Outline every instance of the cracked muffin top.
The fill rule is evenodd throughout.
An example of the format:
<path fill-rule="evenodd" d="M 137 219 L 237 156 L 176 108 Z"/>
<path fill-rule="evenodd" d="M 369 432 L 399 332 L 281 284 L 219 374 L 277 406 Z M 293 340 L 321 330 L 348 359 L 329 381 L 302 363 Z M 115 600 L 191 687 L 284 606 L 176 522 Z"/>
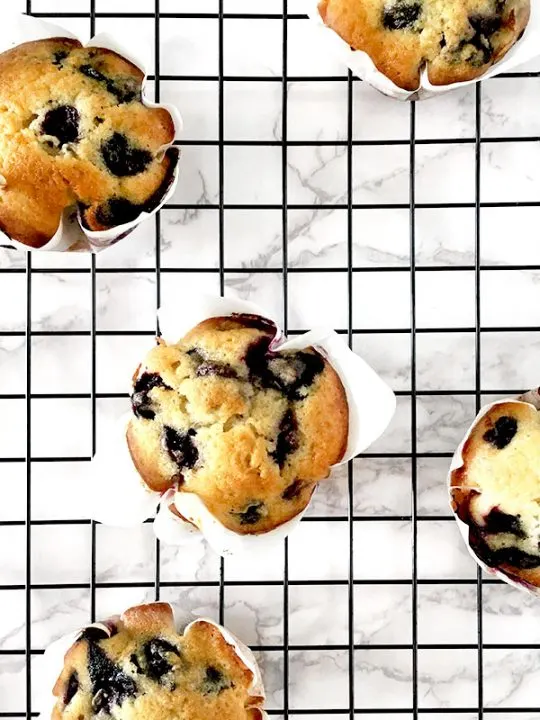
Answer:
<path fill-rule="evenodd" d="M 177 720 L 205 720 L 210 717 L 225 720 L 262 720 L 262 688 L 257 688 L 254 673 L 241 659 L 233 645 L 229 644 L 218 627 L 204 620 L 193 622 L 182 635 L 176 631 L 171 607 L 165 603 L 154 603 L 130 608 L 121 617 L 84 629 L 65 655 L 64 666 L 53 690 L 56 701 L 52 713 L 52 720 L 88 720 L 95 718 L 122 720 L 161 720 L 168 717 Z"/>
<path fill-rule="evenodd" d="M 462 453 L 463 465 L 452 472 L 450 493 L 453 507 L 458 516 L 469 528 L 469 543 L 478 558 L 491 568 L 497 569 L 512 578 L 540 587 L 540 414 L 531 404 L 524 402 L 508 401 L 495 404 L 476 424 L 465 442 Z"/>
<path fill-rule="evenodd" d="M 84 226 L 91 230 L 103 230 L 134 220 L 144 210 L 150 211 L 159 203 L 171 181 L 177 158 L 176 149 L 170 149 L 163 155 L 161 148 L 174 139 L 174 122 L 166 109 L 145 107 L 141 99 L 141 87 L 144 76 L 140 69 L 114 52 L 100 48 L 83 48 L 78 41 L 64 37 L 24 43 L 0 55 L 0 227 L 8 236 L 33 247 L 41 247 L 56 233 L 64 208 L 78 206 Z"/>
<path fill-rule="evenodd" d="M 171 488 L 196 494 L 215 517 L 227 528 L 241 535 L 267 532 L 295 516 L 307 506 L 317 482 L 328 476 L 331 466 L 343 458 L 348 438 L 348 408 L 345 391 L 337 374 L 325 358 L 314 349 L 279 351 L 271 349 L 277 331 L 273 323 L 259 316 L 235 315 L 206 320 L 193 329 L 177 344 L 170 345 L 160 342 L 148 355 L 136 373 L 132 397 L 133 417 L 128 426 L 127 440 L 134 463 L 144 482 L 153 490 L 161 492 Z"/>
<path fill-rule="evenodd" d="M 400 87 L 412 91 L 418 89 L 422 72 L 426 67 L 430 82 L 435 85 L 445 85 L 474 79 L 481 76 L 495 63 L 500 60 L 522 35 L 527 25 L 530 12 L 530 0 L 320 0 L 319 11 L 324 23 L 340 35 L 353 49 L 365 51 L 371 58 L 378 69 Z"/>

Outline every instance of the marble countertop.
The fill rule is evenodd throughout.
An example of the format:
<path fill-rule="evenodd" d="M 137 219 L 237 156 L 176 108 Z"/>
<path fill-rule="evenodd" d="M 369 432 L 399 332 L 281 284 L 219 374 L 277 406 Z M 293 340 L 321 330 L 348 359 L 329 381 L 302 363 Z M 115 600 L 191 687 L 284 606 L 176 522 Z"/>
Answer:
<path fill-rule="evenodd" d="M 343 718 L 354 683 L 356 717 L 412 720 L 415 701 L 426 719 L 476 720 L 479 701 L 506 720 L 539 720 L 540 632 L 538 601 L 496 581 L 482 583 L 483 683 L 479 686 L 477 566 L 466 551 L 448 509 L 445 485 L 449 457 L 475 413 L 475 347 L 476 289 L 480 291 L 482 402 L 538 385 L 540 255 L 538 244 L 540 168 L 540 76 L 491 79 L 481 87 L 480 258 L 479 288 L 475 283 L 475 174 L 476 88 L 459 90 L 415 106 L 415 166 L 416 358 L 411 364 L 411 309 L 409 179 L 411 106 L 385 98 L 361 82 L 352 83 L 352 318 L 355 347 L 398 393 L 398 409 L 390 430 L 354 466 L 354 615 L 349 628 L 349 545 L 347 469 L 339 469 L 321 488 L 305 520 L 288 542 L 288 624 L 284 624 L 284 549 L 280 547 L 257 562 L 225 561 L 225 624 L 258 651 L 273 716 L 281 717 L 284 705 L 308 718 Z M 154 221 L 141 226 L 130 238 L 96 257 L 96 441 L 98 447 L 127 406 L 127 383 L 142 354 L 152 343 L 157 299 L 183 306 L 198 291 L 220 293 L 220 161 L 224 180 L 223 244 L 225 293 L 252 300 L 283 317 L 282 110 L 282 0 L 224 0 L 223 154 L 219 153 L 218 0 L 160 0 L 162 13 L 196 13 L 195 17 L 161 18 L 160 73 L 205 78 L 160 81 L 161 100 L 178 103 L 185 121 L 181 176 L 172 207 L 162 211 L 157 242 Z M 30 597 L 32 663 L 50 640 L 90 619 L 92 531 L 76 499 L 87 481 L 92 445 L 92 291 L 89 256 L 73 254 L 34 254 L 31 259 L 31 494 Z M 325 323 L 343 331 L 348 329 L 348 87 L 345 68 L 320 49 L 299 1 L 289 0 L 287 123 L 286 177 L 287 181 L 288 325 L 291 331 Z M 26 464 L 26 255 L 3 248 L 0 257 L 0 715 L 11 719 L 25 712 Z M 98 618 L 154 596 L 156 549 L 150 524 L 127 530 L 96 527 L 96 613 Z M 190 551 L 160 547 L 161 596 L 188 611 L 218 618 L 220 559 L 201 545 Z M 155 0 L 96 0 L 97 29 L 116 33 L 127 47 L 153 49 Z M 32 0 L 33 12 L 88 12 L 88 0 Z M 89 18 L 70 15 L 59 22 L 88 38 Z M 284 695 L 284 632 L 288 634 L 288 689 Z M 418 523 L 412 523 L 412 491 L 416 477 Z M 349 630 L 355 642 L 354 667 L 349 667 Z M 134 20 L 121 17 L 127 7 L 142 14 Z M 155 271 L 157 246 L 162 270 L 159 286 Z M 416 603 L 413 591 L 414 566 L 418 577 Z M 417 428 L 411 427 L 413 401 Z M 540 71 L 540 61 L 525 69 Z"/>

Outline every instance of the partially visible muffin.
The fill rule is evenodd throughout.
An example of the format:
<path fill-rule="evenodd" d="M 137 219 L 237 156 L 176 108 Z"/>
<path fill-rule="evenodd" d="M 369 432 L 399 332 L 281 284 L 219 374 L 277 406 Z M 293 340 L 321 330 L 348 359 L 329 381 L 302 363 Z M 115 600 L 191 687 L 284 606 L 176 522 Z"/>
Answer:
<path fill-rule="evenodd" d="M 437 0 L 320 0 L 319 9 L 323 22 L 341 36 L 353 49 L 365 51 L 371 58 L 378 69 L 400 87 L 411 91 L 419 88 L 421 72 L 426 66 L 430 82 L 435 85 L 445 85 L 478 78 L 503 57 L 522 35 L 528 23 L 530 12 L 530 0 L 451 0 L 444 2 Z"/>
<path fill-rule="evenodd" d="M 211 318 L 199 324 L 174 346 L 161 342 L 148 355 L 135 376 L 132 399 L 133 417 L 128 426 L 127 441 L 136 468 L 149 488 L 161 492 L 171 488 L 197 495 L 213 515 L 227 528 L 239 534 L 253 534 L 267 532 L 295 516 L 307 506 L 317 482 L 328 476 L 331 466 L 343 457 L 348 437 L 348 408 L 346 394 L 338 375 L 326 359 L 313 348 L 297 351 L 275 351 L 272 347 L 277 328 L 260 316 L 237 315 Z"/>
<path fill-rule="evenodd" d="M 452 472 L 450 493 L 453 509 L 469 529 L 469 544 L 479 559 L 489 567 L 499 570 L 508 577 L 536 586 L 540 586 L 540 413 L 527 402 L 508 401 L 495 404 L 476 424 L 467 439 L 462 450 L 463 465 Z"/>
<path fill-rule="evenodd" d="M 64 209 L 75 205 L 79 208 L 84 225 L 91 230 L 104 230 L 134 220 L 144 210 L 149 211 L 158 205 L 171 182 L 178 155 L 173 147 L 163 155 L 161 148 L 174 140 L 174 122 L 169 112 L 162 108 L 149 108 L 142 103 L 141 88 L 144 76 L 140 69 L 116 53 L 102 48 L 84 48 L 78 41 L 66 38 L 55 38 L 24 43 L 0 55 L 0 229 L 10 237 L 32 247 L 42 247 L 56 232 Z"/>
<path fill-rule="evenodd" d="M 264 717 L 262 688 L 257 691 L 254 673 L 215 625 L 203 620 L 192 623 L 182 635 L 176 631 L 171 607 L 165 603 L 154 603 L 130 608 L 120 617 L 99 626 L 91 626 L 82 631 L 65 656 L 64 666 L 52 692 L 57 699 L 51 716 L 52 720 L 87 720 L 112 717 L 116 720 L 206 720 L 211 717 L 226 720 L 260 720 Z"/>

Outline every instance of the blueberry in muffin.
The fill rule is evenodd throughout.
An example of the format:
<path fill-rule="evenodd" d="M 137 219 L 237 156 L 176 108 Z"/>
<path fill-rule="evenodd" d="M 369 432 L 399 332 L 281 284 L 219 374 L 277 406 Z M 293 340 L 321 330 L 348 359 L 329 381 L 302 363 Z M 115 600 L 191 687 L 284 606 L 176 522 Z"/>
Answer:
<path fill-rule="evenodd" d="M 494 404 L 476 423 L 464 444 L 462 452 L 463 465 L 452 472 L 450 490 L 452 506 L 459 518 L 468 526 L 469 544 L 479 559 L 486 565 L 513 579 L 535 586 L 540 585 L 540 414 L 534 406 L 526 402 L 506 401 Z"/>
<path fill-rule="evenodd" d="M 151 211 L 158 205 L 171 183 L 178 156 L 177 150 L 171 147 L 163 155 L 162 148 L 174 139 L 174 122 L 167 109 L 146 107 L 142 102 L 141 89 L 144 76 L 140 69 L 113 51 L 97 47 L 84 48 L 78 41 L 66 38 L 55 38 L 24 43 L 0 55 L 0 174 L 3 179 L 0 188 L 0 229 L 9 236 L 31 247 L 42 247 L 56 232 L 63 212 L 66 208 L 77 207 L 84 227 L 98 232 L 132 221 L 144 211 Z"/>
<path fill-rule="evenodd" d="M 328 476 L 331 466 L 340 461 L 346 448 L 348 436 L 348 406 L 344 389 L 338 375 L 325 358 L 313 348 L 280 351 L 273 348 L 276 326 L 260 316 L 235 315 L 228 317 L 215 317 L 200 323 L 177 344 L 168 345 L 161 341 L 148 355 L 135 375 L 132 396 L 133 416 L 128 426 L 127 441 L 133 461 L 144 482 L 152 491 L 163 492 L 171 488 L 198 496 L 209 511 L 223 526 L 239 534 L 255 534 L 267 532 L 299 514 L 308 504 L 317 482 Z"/>
<path fill-rule="evenodd" d="M 324 23 L 335 31 L 355 50 L 366 51 L 378 69 L 400 87 L 410 91 L 418 89 L 422 72 L 426 67 L 430 82 L 435 85 L 445 85 L 478 78 L 503 57 L 522 35 L 528 23 L 530 12 L 530 0 L 451 0 L 444 2 L 437 0 L 320 0 L 319 11 Z"/>
<path fill-rule="evenodd" d="M 89 720 L 96 717 L 120 720 L 160 720 L 165 717 L 180 720 L 203 720 L 220 717 L 224 720 L 262 720 L 265 716 L 261 706 L 264 698 L 259 679 L 219 628 L 208 621 L 198 620 L 188 626 L 183 634 L 177 633 L 171 608 L 167 603 L 154 603 L 130 608 L 120 617 L 101 625 L 91 626 L 81 632 L 66 654 L 63 669 L 52 691 L 56 699 L 51 720 Z"/>

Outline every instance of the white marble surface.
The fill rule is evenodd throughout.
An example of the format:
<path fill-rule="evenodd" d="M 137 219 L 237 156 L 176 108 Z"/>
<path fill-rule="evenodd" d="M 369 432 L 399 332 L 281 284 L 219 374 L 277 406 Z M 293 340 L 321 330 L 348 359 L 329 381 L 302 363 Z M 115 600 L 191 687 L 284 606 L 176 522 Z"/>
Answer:
<path fill-rule="evenodd" d="M 416 202 L 416 322 L 417 448 L 423 457 L 411 461 L 411 357 L 410 352 L 409 145 L 355 145 L 352 155 L 353 203 L 381 207 L 353 209 L 352 234 L 354 346 L 400 394 L 393 427 L 370 451 L 393 456 L 360 458 L 354 461 L 354 642 L 354 668 L 349 668 L 347 470 L 338 470 L 319 491 L 305 521 L 289 542 L 289 706 L 309 718 L 338 719 L 348 707 L 349 681 L 354 679 L 357 716 L 412 720 L 414 679 L 423 717 L 468 720 L 477 719 L 478 683 L 476 568 L 449 517 L 444 484 L 448 457 L 474 415 L 475 225 L 474 202 L 475 90 L 467 88 L 416 107 Z M 32 428 L 32 520 L 31 567 L 31 645 L 38 654 L 51 639 L 89 619 L 92 533 L 88 524 L 48 525 L 48 520 L 85 518 L 77 498 L 86 480 L 92 446 L 90 261 L 87 256 L 34 254 L 32 261 L 32 393 Z M 290 19 L 289 26 L 287 128 L 292 145 L 287 151 L 289 292 L 288 321 L 292 330 L 322 323 L 347 329 L 347 82 L 323 79 L 345 75 L 345 69 L 315 45 L 307 19 Z M 224 152 L 224 202 L 243 207 L 224 211 L 225 293 L 256 301 L 282 315 L 282 246 L 282 96 L 282 20 L 224 20 L 224 74 L 259 79 L 224 82 L 224 140 L 256 140 L 257 146 L 226 145 Z M 25 527 L 25 348 L 26 256 L 0 248 L 0 457 L 14 460 L 0 464 L 0 520 L 12 523 L 0 527 L 0 714 L 25 712 Z M 481 382 L 485 400 L 538 383 L 540 253 L 536 236 L 540 206 L 481 209 Z M 181 179 L 174 201 L 189 208 L 161 212 L 161 298 L 181 304 L 196 290 L 219 292 L 219 220 L 218 81 L 162 81 L 160 98 L 177 102 L 185 118 L 185 138 L 204 143 L 184 147 Z M 155 227 L 152 222 L 97 258 L 96 297 L 97 446 L 127 405 L 126 386 L 155 329 Z M 483 588 L 484 704 L 508 720 L 539 720 L 540 638 L 537 601 L 501 584 L 486 583 Z M 481 202 L 538 202 L 540 146 L 537 142 L 508 142 L 505 138 L 538 136 L 540 78 L 495 79 L 482 85 L 482 137 L 503 140 L 482 145 Z M 258 649 L 272 710 L 279 716 L 283 706 L 283 549 L 255 563 L 227 560 L 225 599 L 225 624 Z M 150 525 L 128 530 L 96 528 L 96 614 L 105 615 L 154 596 L 155 545 Z M 161 581 L 183 585 L 163 587 L 160 595 L 190 612 L 218 617 L 220 559 L 200 546 L 190 552 L 161 547 Z M 216 75 L 218 25 L 215 18 L 162 19 L 161 72 L 167 74 Z M 408 141 L 411 107 L 385 99 L 361 83 L 353 83 L 353 139 L 360 141 Z M 146 46 L 152 58 L 153 19 L 126 20 L 125 9 L 152 13 L 155 0 L 96 0 L 97 10 L 120 15 L 97 20 L 97 29 L 116 32 L 127 46 Z M 283 0 L 224 0 L 225 13 L 281 13 Z M 413 608 L 411 489 L 415 461 L 419 520 L 416 545 L 419 596 Z M 217 12 L 217 0 L 160 0 L 162 12 Z M 33 0 L 33 11 L 88 11 L 90 0 Z M 62 22 L 87 37 L 89 20 L 73 16 Z M 413 617 L 418 623 L 418 671 L 413 677 Z M 289 13 L 301 12 L 302 0 L 289 0 Z M 114 331 L 129 329 L 133 334 L 121 338 Z M 57 456 L 83 459 L 46 462 Z M 422 207 L 445 202 L 450 208 Z M 51 584 L 76 586 L 58 591 Z"/>

